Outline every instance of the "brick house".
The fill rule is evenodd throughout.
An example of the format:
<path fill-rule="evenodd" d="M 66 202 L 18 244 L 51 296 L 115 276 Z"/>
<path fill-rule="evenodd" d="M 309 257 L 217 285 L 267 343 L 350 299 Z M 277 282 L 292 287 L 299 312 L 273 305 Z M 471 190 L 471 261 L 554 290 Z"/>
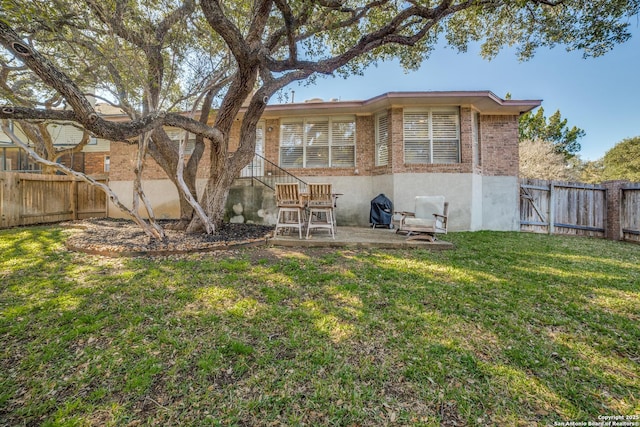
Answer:
<path fill-rule="evenodd" d="M 338 199 L 337 218 L 338 224 L 368 226 L 370 200 L 382 192 L 392 200 L 396 210 L 412 210 L 415 195 L 444 195 L 450 204 L 450 230 L 519 230 L 518 139 L 518 116 L 541 105 L 540 100 L 505 100 L 488 91 L 449 91 L 445 92 L 391 92 L 363 101 L 310 100 L 302 103 L 268 105 L 258 130 L 257 154 L 306 182 L 331 182 L 335 192 L 344 194 Z M 274 223 L 276 210 L 272 190 L 249 179 L 239 179 L 229 195 L 228 216 L 234 220 Z M 158 217 L 177 217 L 179 211 L 176 190 L 159 167 L 151 160 L 146 167 L 144 185 Z M 122 143 L 110 143 L 110 185 L 125 200 L 132 194 L 135 147 Z M 200 184 L 204 184 L 209 157 L 205 151 L 199 170 Z M 110 216 L 122 215 L 113 207 Z M 178 139 L 182 132 L 169 129 Z M 231 135 L 231 142 L 237 144 L 238 136 Z"/>
<path fill-rule="evenodd" d="M 109 160 L 110 142 L 92 137 L 89 142 L 81 152 L 63 155 L 57 162 L 92 176 L 104 176 L 108 174 L 109 166 Z M 41 166 L 33 160 L 21 149 L 13 144 L 7 135 L 0 130 L 0 171 L 15 172 L 37 172 L 41 170 Z M 70 125 L 50 124 L 47 129 L 54 141 L 54 147 L 61 149 L 73 147 L 81 141 L 83 135 L 81 131 Z M 17 137 L 24 141 L 29 140 L 18 125 L 14 127 L 10 122 L 10 126 Z"/>

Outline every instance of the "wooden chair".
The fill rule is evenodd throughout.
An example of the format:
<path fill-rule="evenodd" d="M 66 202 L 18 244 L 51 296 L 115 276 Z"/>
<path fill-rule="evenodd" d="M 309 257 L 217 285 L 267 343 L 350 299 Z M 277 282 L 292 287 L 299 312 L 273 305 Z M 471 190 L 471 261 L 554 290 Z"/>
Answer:
<path fill-rule="evenodd" d="M 280 229 L 298 229 L 300 240 L 302 237 L 302 230 L 305 225 L 304 210 L 304 204 L 300 195 L 299 187 L 298 183 L 276 183 L 276 204 L 279 209 L 275 232 L 276 235 Z"/>
<path fill-rule="evenodd" d="M 332 192 L 332 184 L 308 184 L 309 191 L 308 210 L 308 219 L 306 235 L 307 240 L 311 229 L 328 229 L 332 236 L 335 240 L 334 200 Z"/>
<path fill-rule="evenodd" d="M 449 205 L 444 196 L 417 196 L 415 199 L 415 212 L 399 212 L 400 218 L 396 233 L 406 233 L 408 237 L 407 240 L 413 240 L 424 239 L 432 242 L 436 240 L 436 234 L 447 234 L 448 211 Z"/>

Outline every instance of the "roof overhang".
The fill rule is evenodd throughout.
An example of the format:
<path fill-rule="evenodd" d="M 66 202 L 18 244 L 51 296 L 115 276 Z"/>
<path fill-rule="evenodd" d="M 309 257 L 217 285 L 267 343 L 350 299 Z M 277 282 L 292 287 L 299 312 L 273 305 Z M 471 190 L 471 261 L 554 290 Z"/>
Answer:
<path fill-rule="evenodd" d="M 519 115 L 529 111 L 541 105 L 542 100 L 504 100 L 489 91 L 435 91 L 431 92 L 389 92 L 367 100 L 339 101 L 318 101 L 267 105 L 262 116 L 264 119 L 316 115 L 369 115 L 387 109 L 395 107 L 403 108 L 410 107 L 468 107 L 486 115 Z M 113 121 L 126 121 L 130 119 L 123 114 L 114 114 L 111 110 L 106 114 L 102 114 L 105 119 Z M 246 107 L 242 107 L 239 113 L 241 117 L 246 111 Z"/>
<path fill-rule="evenodd" d="M 493 115 L 519 115 L 529 111 L 541 105 L 542 100 L 504 100 L 489 91 L 437 91 L 433 92 L 389 92 L 364 101 L 321 101 L 267 105 L 263 117 L 267 118 L 272 117 L 295 116 L 315 114 L 371 114 L 384 109 L 395 107 L 434 107 L 459 106 L 473 108 L 482 114 Z"/>

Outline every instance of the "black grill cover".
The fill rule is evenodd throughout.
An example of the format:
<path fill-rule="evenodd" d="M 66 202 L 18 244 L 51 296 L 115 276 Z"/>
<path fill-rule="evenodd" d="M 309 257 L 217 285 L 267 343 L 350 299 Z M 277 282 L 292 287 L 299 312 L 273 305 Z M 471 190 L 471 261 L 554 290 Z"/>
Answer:
<path fill-rule="evenodd" d="M 372 227 L 381 226 L 386 226 L 388 227 L 391 223 L 393 212 L 393 205 L 390 199 L 383 194 L 380 194 L 371 201 L 370 218 L 370 222 L 372 225 Z"/>

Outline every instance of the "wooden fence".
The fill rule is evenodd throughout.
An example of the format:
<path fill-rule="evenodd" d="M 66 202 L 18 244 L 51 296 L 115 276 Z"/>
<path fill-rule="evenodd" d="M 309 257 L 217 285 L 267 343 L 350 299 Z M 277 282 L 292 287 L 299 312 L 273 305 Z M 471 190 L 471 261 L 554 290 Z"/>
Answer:
<path fill-rule="evenodd" d="M 0 172 L 0 228 L 6 228 L 16 226 L 56 222 L 93 217 L 107 217 L 107 199 L 105 193 L 96 187 L 67 176 L 4 172 Z M 105 183 L 106 179 L 98 180 Z"/>
<path fill-rule="evenodd" d="M 621 187 L 621 208 L 620 212 L 622 237 L 625 240 L 640 242 L 640 185 L 636 186 L 637 187 L 625 186 Z"/>
<path fill-rule="evenodd" d="M 619 182 L 611 182 L 600 185 L 525 179 L 520 182 L 520 231 L 541 233 L 578 235 L 640 241 L 640 184 L 623 185 Z"/>

